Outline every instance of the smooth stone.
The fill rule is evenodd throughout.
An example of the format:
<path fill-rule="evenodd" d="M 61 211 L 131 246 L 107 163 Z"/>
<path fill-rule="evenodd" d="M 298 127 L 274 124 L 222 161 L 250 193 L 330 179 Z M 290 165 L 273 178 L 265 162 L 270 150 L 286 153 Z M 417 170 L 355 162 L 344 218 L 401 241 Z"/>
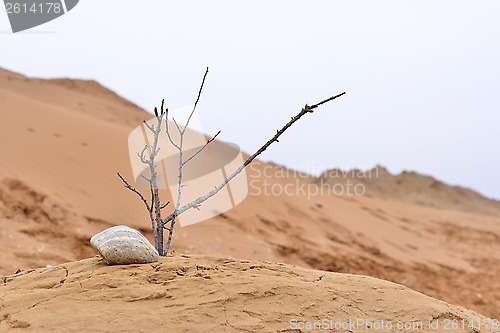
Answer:
<path fill-rule="evenodd" d="M 93 236 L 90 241 L 91 245 L 95 249 L 108 265 L 123 264 L 133 264 L 150 263 L 158 261 L 159 255 L 157 251 L 151 243 L 138 231 L 132 228 L 125 226 L 116 226 L 107 229 Z"/>

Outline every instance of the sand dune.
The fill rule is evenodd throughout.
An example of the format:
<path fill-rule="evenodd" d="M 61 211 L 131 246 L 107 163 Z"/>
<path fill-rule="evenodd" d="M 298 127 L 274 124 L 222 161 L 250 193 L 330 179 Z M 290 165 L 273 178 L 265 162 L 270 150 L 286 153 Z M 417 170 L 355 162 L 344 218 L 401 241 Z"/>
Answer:
<path fill-rule="evenodd" d="M 249 196 L 237 207 L 208 221 L 176 230 L 172 247 L 176 253 L 228 256 L 241 259 L 280 262 L 329 271 L 368 275 L 395 282 L 444 301 L 471 309 L 491 318 L 500 318 L 500 218 L 496 217 L 496 204 L 480 199 L 480 194 L 448 190 L 444 184 L 436 185 L 444 191 L 429 190 L 428 182 L 418 175 L 407 178 L 388 178 L 387 184 L 377 183 L 384 193 L 370 196 L 338 196 L 323 192 L 307 177 L 301 178 L 274 165 L 257 161 L 248 168 Z M 92 81 L 31 79 L 0 69 L 0 101 L 2 119 L 0 129 L 0 274 L 12 274 L 18 270 L 53 265 L 94 256 L 88 241 L 92 235 L 114 225 L 125 224 L 140 230 L 151 240 L 148 217 L 143 205 L 134 194 L 125 189 L 115 173 L 119 170 L 127 179 L 132 179 L 127 144 L 128 133 L 143 120 L 151 118 L 149 114 Z M 418 197 L 408 195 L 402 202 L 393 200 L 413 186 L 419 190 Z M 167 200 L 171 194 L 162 190 L 162 196 Z M 396 184 L 401 179 L 412 186 Z M 288 193 L 278 191 L 287 187 Z"/>
<path fill-rule="evenodd" d="M 326 171 L 320 177 L 310 180 L 319 185 L 335 186 L 335 184 L 344 185 L 349 181 L 353 187 L 360 183 L 368 196 L 400 201 L 413 204 L 422 205 L 444 209 L 456 210 L 494 216 L 500 216 L 500 202 L 486 198 L 478 193 L 469 189 L 458 186 L 450 186 L 429 176 L 422 175 L 415 172 L 409 172 L 405 171 L 398 175 L 392 175 L 384 167 L 378 166 L 370 170 L 364 171 L 354 169 L 352 170 L 344 170 L 334 169 Z"/>
<path fill-rule="evenodd" d="M 346 332 L 362 332 L 393 327 L 382 331 L 431 332 L 494 332 L 486 328 L 489 319 L 470 311 L 423 295 L 400 285 L 369 277 L 312 270 L 281 264 L 237 260 L 223 257 L 182 255 L 163 258 L 158 263 L 141 265 L 109 266 L 95 258 L 42 269 L 24 271 L 4 278 L 0 291 L 2 302 L 0 309 L 0 329 L 19 328 L 36 331 L 49 331 L 56 327 L 61 331 L 131 331 L 154 332 L 158 331 L 181 332 L 297 332 L 299 327 L 306 328 L 315 322 L 337 331 Z M 452 322 L 460 323 L 477 323 L 476 330 L 466 327 L 451 330 Z"/>

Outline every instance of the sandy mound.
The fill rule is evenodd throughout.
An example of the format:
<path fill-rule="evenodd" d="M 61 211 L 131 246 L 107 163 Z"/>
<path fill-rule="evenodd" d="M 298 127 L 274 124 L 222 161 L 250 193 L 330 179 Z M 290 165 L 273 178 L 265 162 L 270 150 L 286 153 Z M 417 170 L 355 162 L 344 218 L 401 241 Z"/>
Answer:
<path fill-rule="evenodd" d="M 21 327 L 37 331 L 48 331 L 56 328 L 60 331 L 123 331 L 218 332 L 222 331 L 263 332 L 279 332 L 292 331 L 299 323 L 332 320 L 332 324 L 363 320 L 356 329 L 346 327 L 345 332 L 367 332 L 366 325 L 395 325 L 428 325 L 429 321 L 439 323 L 441 330 L 427 330 L 445 332 L 444 326 L 448 321 L 487 323 L 486 318 L 475 313 L 420 294 L 400 285 L 365 276 L 333 273 L 300 268 L 288 265 L 246 261 L 210 256 L 172 256 L 153 264 L 121 266 L 106 266 L 98 257 L 43 269 L 29 270 L 3 278 L 3 284 L 0 288 L 0 329 Z M 472 329 L 458 329 L 454 332 L 473 332 Z M 491 332 L 484 328 L 474 332 Z"/>

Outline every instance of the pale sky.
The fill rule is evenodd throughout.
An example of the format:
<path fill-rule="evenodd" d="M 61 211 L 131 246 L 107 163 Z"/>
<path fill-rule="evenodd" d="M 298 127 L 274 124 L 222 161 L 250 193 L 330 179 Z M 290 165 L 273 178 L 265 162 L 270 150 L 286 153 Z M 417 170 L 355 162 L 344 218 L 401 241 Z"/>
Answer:
<path fill-rule="evenodd" d="M 0 11 L 0 66 L 33 77 L 51 78 L 58 77 L 93 79 L 150 112 L 164 97 L 171 110 L 194 102 L 206 66 L 211 67 L 198 111 L 203 129 L 210 136 L 221 130 L 220 139 L 237 143 L 247 153 L 255 151 L 307 103 L 311 104 L 346 90 L 346 95 L 320 108 L 300 121 L 262 155 L 262 159 L 318 174 L 326 168 L 370 168 L 377 164 L 385 166 L 395 174 L 407 169 L 430 175 L 448 183 L 472 188 L 491 198 L 500 199 L 499 151 L 500 131 L 500 1 L 381 1 L 176 1 L 82 0 L 73 10 L 58 19 L 23 33 L 11 34 L 6 11 Z"/>

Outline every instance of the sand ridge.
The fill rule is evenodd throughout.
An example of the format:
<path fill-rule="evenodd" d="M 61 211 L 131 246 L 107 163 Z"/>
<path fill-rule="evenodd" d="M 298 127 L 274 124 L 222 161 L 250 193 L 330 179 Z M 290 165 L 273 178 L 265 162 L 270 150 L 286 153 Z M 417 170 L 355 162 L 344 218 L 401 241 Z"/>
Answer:
<path fill-rule="evenodd" d="M 359 184 L 367 196 L 400 201 L 407 203 L 446 209 L 462 211 L 500 217 L 500 201 L 489 199 L 472 190 L 458 186 L 452 186 L 437 180 L 430 176 L 422 175 L 412 171 L 404 171 L 397 175 L 393 175 L 385 168 L 381 166 L 377 166 L 369 170 L 361 170 L 357 169 L 347 170 L 332 169 L 326 171 L 320 176 L 311 180 L 314 183 L 320 185 L 335 186 L 335 184 L 344 185 L 348 182 L 354 187 Z"/>

